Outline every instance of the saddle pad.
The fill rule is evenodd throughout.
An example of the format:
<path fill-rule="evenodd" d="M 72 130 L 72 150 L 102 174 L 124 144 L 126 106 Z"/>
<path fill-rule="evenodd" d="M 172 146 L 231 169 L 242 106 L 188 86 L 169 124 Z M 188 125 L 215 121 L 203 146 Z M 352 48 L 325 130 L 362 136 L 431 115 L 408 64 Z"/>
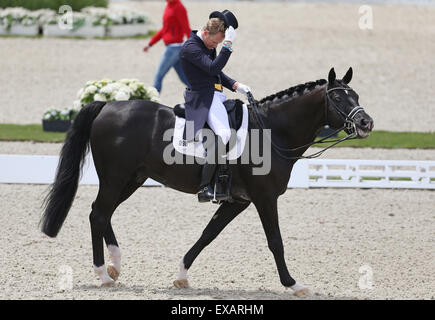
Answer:
<path fill-rule="evenodd" d="M 176 116 L 173 139 L 173 145 L 176 151 L 183 154 L 200 158 L 206 158 L 206 150 L 203 145 L 202 141 L 203 139 L 202 130 L 199 131 L 198 137 L 198 141 L 186 141 L 183 137 L 184 129 L 186 121 L 185 118 L 180 117 Z M 234 160 L 240 157 L 243 151 L 245 146 L 248 129 L 248 109 L 246 105 L 247 104 L 243 104 L 243 112 L 242 123 L 240 127 L 236 132 L 237 140 L 235 144 L 228 153 L 228 160 Z"/>
<path fill-rule="evenodd" d="M 223 102 L 225 107 L 228 114 L 228 118 L 231 130 L 232 129 L 238 130 L 241 126 L 243 113 L 243 101 L 236 99 L 230 99 Z M 186 118 L 186 112 L 184 104 L 177 104 L 173 110 L 175 115 L 182 118 Z"/>

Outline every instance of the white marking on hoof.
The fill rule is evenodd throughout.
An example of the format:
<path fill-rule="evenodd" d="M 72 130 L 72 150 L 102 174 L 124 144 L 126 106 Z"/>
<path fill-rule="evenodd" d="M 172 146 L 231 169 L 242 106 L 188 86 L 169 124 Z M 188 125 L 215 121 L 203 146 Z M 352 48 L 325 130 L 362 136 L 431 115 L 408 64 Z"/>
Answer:
<path fill-rule="evenodd" d="M 185 267 L 183 260 L 180 263 L 179 268 L 180 266 L 180 270 L 178 275 L 177 280 L 186 280 L 188 279 L 187 274 L 188 270 Z"/>
<path fill-rule="evenodd" d="M 189 284 L 187 278 L 187 274 L 188 270 L 185 267 L 183 260 L 180 263 L 180 270 L 177 279 L 172 283 L 178 288 L 189 288 Z"/>
<path fill-rule="evenodd" d="M 103 265 L 99 267 L 94 266 L 94 270 L 97 275 L 101 281 L 102 282 L 101 286 L 104 287 L 112 286 L 113 285 L 115 281 L 110 277 L 108 273 L 105 265 Z"/>
<path fill-rule="evenodd" d="M 311 294 L 308 288 L 301 284 L 297 283 L 296 284 L 290 287 L 294 292 L 294 296 L 300 297 L 304 297 L 312 295 Z"/>
<path fill-rule="evenodd" d="M 107 246 L 109 253 L 109 258 L 111 262 L 108 267 L 107 269 L 108 273 L 113 280 L 117 280 L 119 276 L 121 267 L 121 253 L 119 247 L 118 247 L 114 245 L 109 245 Z"/>

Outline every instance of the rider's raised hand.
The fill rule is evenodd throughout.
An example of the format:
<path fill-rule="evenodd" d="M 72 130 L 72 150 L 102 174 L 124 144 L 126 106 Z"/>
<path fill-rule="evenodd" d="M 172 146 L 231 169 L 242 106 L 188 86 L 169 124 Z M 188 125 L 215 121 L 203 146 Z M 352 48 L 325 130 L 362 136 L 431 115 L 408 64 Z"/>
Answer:
<path fill-rule="evenodd" d="M 230 26 L 226 29 L 225 33 L 225 37 L 224 42 L 227 41 L 231 42 L 231 44 L 233 44 L 236 38 L 236 33 L 235 29 L 231 26 Z"/>
<path fill-rule="evenodd" d="M 237 88 L 236 87 L 237 92 L 244 94 L 246 97 L 249 91 L 250 92 L 251 92 L 251 88 L 246 85 L 242 84 L 243 83 L 238 83 Z"/>

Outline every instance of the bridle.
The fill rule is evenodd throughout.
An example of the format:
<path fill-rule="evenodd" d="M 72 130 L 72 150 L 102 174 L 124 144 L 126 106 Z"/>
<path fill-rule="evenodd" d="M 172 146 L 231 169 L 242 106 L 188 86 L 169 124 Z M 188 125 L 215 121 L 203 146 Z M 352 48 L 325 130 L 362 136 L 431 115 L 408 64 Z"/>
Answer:
<path fill-rule="evenodd" d="M 342 142 L 347 140 L 356 139 L 358 136 L 356 125 L 354 119 L 358 113 L 364 110 L 361 106 L 357 106 L 352 109 L 349 114 L 345 114 L 336 104 L 329 95 L 330 91 L 343 90 L 353 91 L 353 89 L 349 87 L 337 87 L 329 89 L 327 84 L 325 87 L 325 115 L 327 125 L 328 123 L 328 114 L 329 106 L 332 106 L 334 110 L 344 121 L 343 126 L 323 138 L 295 148 L 284 148 L 277 145 L 273 142 L 271 135 L 269 138 L 272 147 L 279 156 L 287 160 L 309 159 L 318 157 L 327 150 Z M 320 151 L 319 151 L 307 156 L 303 156 L 289 157 L 281 153 L 283 152 L 293 152 L 303 148 L 309 147 L 316 144 L 320 144 L 321 143 L 333 143 Z M 254 111 L 255 116 L 260 129 L 265 130 L 266 127 L 257 106 L 257 102 L 250 91 L 247 95 L 250 106 Z M 343 129 L 347 134 L 347 136 L 336 140 L 326 140 L 335 135 Z"/>
<path fill-rule="evenodd" d="M 331 91 L 340 90 L 351 91 L 355 91 L 349 87 L 337 87 L 329 89 L 325 85 L 325 94 L 326 98 L 325 109 L 325 115 L 326 123 L 329 124 L 328 117 L 328 109 L 329 111 L 328 105 L 332 105 L 337 114 L 344 120 L 343 128 L 340 128 L 339 131 L 343 130 L 349 134 L 356 134 L 356 126 L 354 120 L 356 114 L 365 110 L 361 106 L 357 106 L 352 109 L 347 115 L 339 108 L 331 98 L 329 94 Z"/>

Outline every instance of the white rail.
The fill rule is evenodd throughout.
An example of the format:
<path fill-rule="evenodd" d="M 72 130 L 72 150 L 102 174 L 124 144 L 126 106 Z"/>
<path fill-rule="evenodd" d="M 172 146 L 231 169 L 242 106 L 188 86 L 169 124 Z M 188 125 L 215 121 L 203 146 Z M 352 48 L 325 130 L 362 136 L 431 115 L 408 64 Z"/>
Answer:
<path fill-rule="evenodd" d="M 309 187 L 316 187 L 372 188 L 399 188 L 422 189 L 435 189 L 435 161 L 376 160 L 343 160 L 318 159 L 309 161 Z"/>
<path fill-rule="evenodd" d="M 313 159 L 309 160 L 299 160 L 294 167 L 288 187 L 293 188 L 334 187 L 339 188 L 398 188 L 421 189 L 435 189 L 435 161 L 379 160 L 348 160 L 326 159 Z M 10 155 L 0 154 L 0 183 L 49 184 L 53 182 L 58 160 L 58 156 L 18 155 Z M 98 178 L 91 157 L 88 157 L 80 184 L 98 184 Z M 144 186 L 161 186 L 161 184 L 149 178 Z"/>

